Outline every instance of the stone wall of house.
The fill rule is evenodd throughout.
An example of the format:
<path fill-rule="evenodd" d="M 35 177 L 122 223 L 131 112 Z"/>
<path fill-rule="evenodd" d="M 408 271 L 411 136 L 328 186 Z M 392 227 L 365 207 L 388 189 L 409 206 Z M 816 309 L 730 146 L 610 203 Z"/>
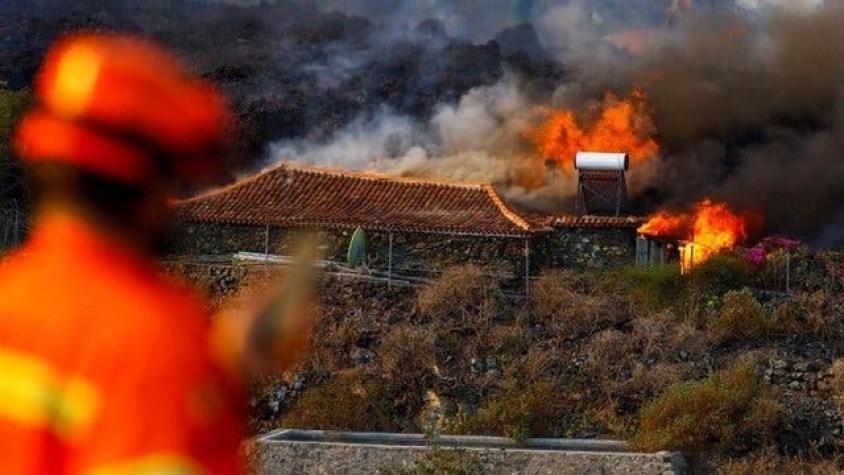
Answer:
<path fill-rule="evenodd" d="M 428 272 L 436 272 L 452 265 L 474 263 L 499 273 L 522 275 L 524 267 L 524 239 L 470 236 L 451 236 L 421 233 L 405 233 L 395 232 L 393 238 L 392 269 L 397 273 L 405 272 L 414 275 L 423 275 Z M 221 225 L 201 223 L 181 223 L 174 249 L 175 255 L 220 255 L 243 251 L 262 253 L 266 250 L 271 254 L 288 255 L 293 253 L 297 241 L 305 231 L 310 231 L 319 242 L 326 259 L 342 262 L 346 260 L 348 245 L 354 230 L 342 229 L 311 230 L 269 227 L 269 239 L 267 239 L 267 228 L 259 226 Z M 366 231 L 367 249 L 367 266 L 374 270 L 387 270 L 389 261 L 389 233 L 378 231 Z"/>
<path fill-rule="evenodd" d="M 539 268 L 611 268 L 635 263 L 635 242 L 636 236 L 635 229 L 629 228 L 559 228 L 546 235 L 537 238 L 531 243 L 532 264 Z"/>
<path fill-rule="evenodd" d="M 432 234 L 395 232 L 393 236 L 392 268 L 394 273 L 424 277 L 453 265 L 473 263 L 513 281 L 523 280 L 525 268 L 525 238 L 517 238 L 436 235 Z M 612 228 L 559 228 L 549 233 L 536 236 L 530 239 L 530 275 L 536 275 L 545 268 L 604 268 L 633 263 L 635 259 L 635 234 L 633 230 Z M 174 253 L 178 255 L 220 255 L 243 251 L 284 255 L 292 254 L 297 240 L 304 230 L 270 226 L 268 238 L 265 226 L 224 225 L 200 223 L 183 223 L 180 227 Z M 326 259 L 342 262 L 346 260 L 348 245 L 353 231 L 341 229 L 311 230 L 321 246 Z M 367 268 L 387 271 L 389 257 L 389 232 L 367 231 Z"/>

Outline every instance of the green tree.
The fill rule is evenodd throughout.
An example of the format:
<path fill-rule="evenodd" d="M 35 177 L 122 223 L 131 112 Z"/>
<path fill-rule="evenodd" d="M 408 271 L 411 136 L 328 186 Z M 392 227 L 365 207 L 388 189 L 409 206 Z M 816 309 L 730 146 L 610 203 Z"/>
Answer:
<path fill-rule="evenodd" d="M 9 88 L 6 82 L 0 80 L 0 203 L 13 200 L 21 201 L 23 197 L 22 174 L 18 164 L 11 159 L 11 142 L 14 128 L 29 104 L 31 95 L 25 90 L 16 91 Z"/>
<path fill-rule="evenodd" d="M 7 163 L 9 155 L 11 138 L 15 125 L 25 110 L 29 102 L 29 96 L 28 92 L 24 90 L 16 91 L 9 88 L 6 82 L 0 80 L 0 158 L 2 159 L 4 168 Z"/>

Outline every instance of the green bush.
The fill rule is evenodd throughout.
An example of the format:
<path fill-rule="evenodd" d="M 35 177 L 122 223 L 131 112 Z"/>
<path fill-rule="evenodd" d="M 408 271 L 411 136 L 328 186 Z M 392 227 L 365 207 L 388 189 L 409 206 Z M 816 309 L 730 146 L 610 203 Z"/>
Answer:
<path fill-rule="evenodd" d="M 713 256 L 704 262 L 697 265 L 688 273 L 687 279 L 689 290 L 700 295 L 722 295 L 728 291 L 741 289 L 752 285 L 754 276 L 753 268 L 742 255 L 728 252 L 723 252 Z"/>
<path fill-rule="evenodd" d="M 781 417 L 782 407 L 771 395 L 763 382 L 756 374 L 754 362 L 745 361 L 731 368 L 712 375 L 702 381 L 678 383 L 670 387 L 657 399 L 645 405 L 640 412 L 639 426 L 631 442 L 637 449 L 649 451 L 662 450 L 678 450 L 694 454 L 718 451 L 730 452 L 740 447 L 752 446 L 768 438 Z"/>
<path fill-rule="evenodd" d="M 779 326 L 773 316 L 761 306 L 752 293 L 747 288 L 740 291 L 732 290 L 727 292 L 723 298 L 723 304 L 718 315 L 708 326 L 708 330 L 715 343 L 752 341 L 764 338 L 770 334 L 779 330 Z"/>
<path fill-rule="evenodd" d="M 15 91 L 8 89 L 6 83 L 0 80 L 0 162 L 0 167 L 5 166 L 5 160 L 7 156 L 12 133 L 15 125 L 24 112 L 29 103 L 29 94 L 25 91 Z"/>
<path fill-rule="evenodd" d="M 627 267 L 612 271 L 608 275 L 608 280 L 613 283 L 618 283 L 629 293 L 632 303 L 647 310 L 654 311 L 673 306 L 683 294 L 684 283 L 677 264 L 651 267 Z"/>
<path fill-rule="evenodd" d="M 359 368 L 340 372 L 331 379 L 321 384 L 307 388 L 283 416 L 280 422 L 279 427 L 293 427 L 309 429 L 378 431 L 389 430 L 392 417 L 390 400 L 384 398 L 380 387 L 381 383 Z"/>
<path fill-rule="evenodd" d="M 564 409 L 557 390 L 550 382 L 541 381 L 525 386 L 509 383 L 499 395 L 486 400 L 476 413 L 447 427 L 447 431 L 460 433 L 504 436 L 519 440 L 537 436 L 549 436 L 554 434 Z"/>

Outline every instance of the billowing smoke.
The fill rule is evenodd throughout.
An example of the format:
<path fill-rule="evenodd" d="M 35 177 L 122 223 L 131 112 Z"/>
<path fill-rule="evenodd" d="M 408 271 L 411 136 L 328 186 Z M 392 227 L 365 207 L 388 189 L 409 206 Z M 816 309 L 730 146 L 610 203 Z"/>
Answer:
<path fill-rule="evenodd" d="M 0 14 L 0 29 L 10 32 L 0 39 L 0 80 L 25 88 L 47 43 L 59 32 L 83 26 L 141 32 L 174 47 L 199 72 L 220 83 L 232 97 L 243 124 L 240 170 L 244 174 L 284 158 L 331 166 L 478 181 L 492 181 L 514 202 L 532 209 L 569 211 L 574 187 L 571 172 L 550 166 L 525 133 L 543 121 L 543 109 L 567 109 L 587 128 L 608 91 L 625 98 L 635 90 L 644 92 L 659 153 L 630 173 L 633 212 L 646 214 L 664 206 L 683 207 L 707 195 L 726 200 L 736 207 L 759 211 L 765 216 L 766 231 L 795 234 L 825 245 L 844 245 L 844 55 L 844 7 L 832 0 L 465 0 L 388 1 L 384 0 L 190 0 L 99 0 L 58 8 L 63 2 L 13 2 L 12 14 Z"/>
<path fill-rule="evenodd" d="M 508 197 L 528 207 L 551 209 L 567 202 L 574 186 L 568 175 L 549 172 L 542 186 L 528 188 L 517 183 L 523 170 L 535 167 L 536 152 L 523 137 L 535 116 L 534 105 L 525 95 L 517 79 L 510 76 L 491 86 L 484 86 L 473 89 L 461 97 L 457 104 L 444 104 L 438 107 L 427 120 L 421 121 L 384 109 L 367 118 L 359 117 L 324 141 L 302 139 L 277 142 L 270 147 L 271 162 L 281 159 L 307 162 L 326 166 L 375 170 L 403 175 L 444 177 L 461 181 L 499 183 Z"/>
<path fill-rule="evenodd" d="M 660 200 L 676 204 L 712 194 L 741 207 L 762 211 L 770 231 L 783 231 L 809 237 L 823 235 L 824 244 L 830 244 L 844 207 L 844 88 L 844 51 L 833 46 L 844 43 L 844 7 L 831 4 L 809 8 L 773 10 L 759 23 L 742 16 L 726 14 L 697 18 L 676 38 L 642 60 L 631 80 L 644 87 L 652 104 L 663 147 L 661 169 L 650 189 Z"/>
<path fill-rule="evenodd" d="M 550 174 L 539 189 L 521 187 L 517 176 L 526 162 L 537 161 L 536 153 L 525 140 L 524 130 L 536 121 L 536 106 L 582 109 L 609 89 L 623 94 L 637 87 L 644 91 L 651 107 L 661 149 L 659 158 L 636 176 L 634 210 L 645 213 L 663 205 L 682 206 L 708 195 L 723 199 L 740 208 L 759 211 L 765 216 L 767 231 L 792 233 L 828 244 L 841 244 L 839 228 L 844 214 L 844 87 L 844 50 L 833 46 L 844 43 L 844 8 L 816 1 L 648 2 L 648 8 L 634 9 L 622 2 L 573 2 L 502 2 L 498 17 L 485 17 L 481 24 L 502 27 L 517 21 L 531 20 L 545 54 L 565 65 L 568 74 L 544 95 L 528 93 L 524 81 L 506 73 L 495 85 L 473 88 L 455 103 L 439 105 L 427 118 L 410 120 L 394 113 L 382 113 L 364 124 L 356 121 L 323 143 L 286 142 L 273 147 L 273 156 L 404 173 L 493 181 L 512 199 L 528 207 L 565 210 L 574 185 L 564 174 Z M 481 38 L 488 29 L 466 30 L 459 21 L 466 13 L 461 2 L 439 2 L 435 10 L 451 33 Z M 399 11 L 407 20 L 420 11 Z M 365 11 L 372 2 L 358 2 L 356 7 Z"/>

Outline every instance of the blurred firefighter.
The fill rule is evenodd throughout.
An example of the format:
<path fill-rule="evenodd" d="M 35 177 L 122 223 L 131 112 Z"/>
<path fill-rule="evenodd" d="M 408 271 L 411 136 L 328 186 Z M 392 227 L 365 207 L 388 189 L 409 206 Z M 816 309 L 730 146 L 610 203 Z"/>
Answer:
<path fill-rule="evenodd" d="M 15 147 L 31 178 L 33 197 L 33 223 L 30 239 L 0 268 L 0 473 L 49 473 L 142 474 L 237 473 L 241 469 L 237 454 L 242 432 L 242 371 L 250 338 L 261 343 L 256 351 L 274 351 L 269 333 L 285 329 L 306 333 L 305 324 L 278 322 L 277 315 L 298 298 L 295 292 L 282 295 L 281 309 L 268 310 L 248 324 L 231 325 L 241 333 L 213 329 L 202 301 L 160 273 L 152 260 L 171 223 L 168 200 L 180 182 L 195 186 L 219 169 L 231 126 L 230 112 L 221 96 L 209 85 L 190 75 L 173 57 L 143 41 L 115 34 L 74 34 L 59 41 L 49 52 L 34 85 L 35 104 L 18 126 Z M 298 338 L 283 353 L 288 359 Z"/>

